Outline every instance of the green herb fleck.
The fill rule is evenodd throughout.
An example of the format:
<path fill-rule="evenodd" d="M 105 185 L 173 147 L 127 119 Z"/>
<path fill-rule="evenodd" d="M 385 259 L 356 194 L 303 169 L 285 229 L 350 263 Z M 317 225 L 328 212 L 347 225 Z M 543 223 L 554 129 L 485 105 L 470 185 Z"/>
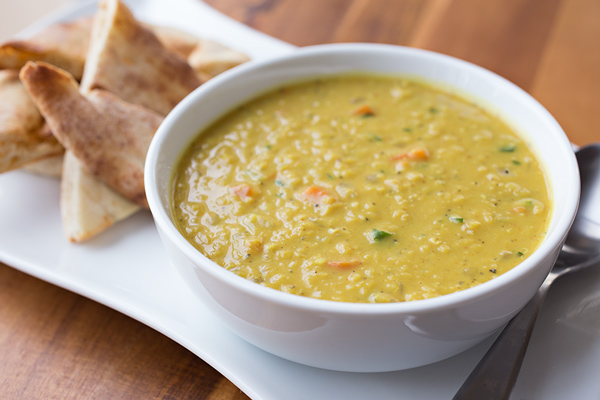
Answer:
<path fill-rule="evenodd" d="M 260 174 L 257 173 L 251 170 L 245 170 L 244 173 L 251 179 L 255 181 L 259 181 L 261 177 Z"/>
<path fill-rule="evenodd" d="M 521 165 L 521 162 L 517 160 L 512 160 L 512 163 L 515 165 Z"/>
<path fill-rule="evenodd" d="M 272 147 L 271 145 L 266 145 L 266 148 L 270 150 Z"/>
<path fill-rule="evenodd" d="M 328 178 L 333 180 L 334 179 L 336 178 L 330 173 L 327 173 L 326 175 Z"/>
<path fill-rule="evenodd" d="M 429 111 L 431 114 L 435 114 L 438 113 L 439 110 L 437 108 L 433 107 L 431 107 L 430 109 L 429 107 Z"/>
<path fill-rule="evenodd" d="M 377 242 L 382 240 L 392 235 L 392 234 L 387 232 L 375 229 L 372 229 L 372 234 L 373 240 Z"/>
<path fill-rule="evenodd" d="M 502 152 L 514 152 L 516 149 L 516 145 L 514 144 L 510 144 L 505 146 L 500 147 L 499 151 Z"/>
<path fill-rule="evenodd" d="M 373 135 L 372 140 L 377 142 L 381 142 L 382 140 L 382 138 L 381 137 L 377 135 Z"/>
<path fill-rule="evenodd" d="M 408 132 L 408 133 L 412 132 L 412 129 L 408 127 L 406 127 L 402 129 L 404 132 Z"/>
<path fill-rule="evenodd" d="M 464 222 L 464 218 L 460 217 L 458 217 L 450 216 L 449 219 L 452 222 L 462 224 Z"/>
<path fill-rule="evenodd" d="M 284 182 L 283 182 L 280 180 L 276 179 L 275 182 L 276 185 L 282 187 L 286 186 L 285 185 Z"/>
<path fill-rule="evenodd" d="M 517 253 L 517 257 L 518 256 L 520 257 L 524 255 L 524 253 L 520 251 Z"/>

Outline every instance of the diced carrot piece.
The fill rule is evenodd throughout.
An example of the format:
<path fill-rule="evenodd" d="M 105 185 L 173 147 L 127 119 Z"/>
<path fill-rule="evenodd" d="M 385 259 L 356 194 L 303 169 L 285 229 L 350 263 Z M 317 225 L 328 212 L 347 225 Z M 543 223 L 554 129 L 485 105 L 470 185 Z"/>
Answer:
<path fill-rule="evenodd" d="M 427 160 L 429 157 L 429 153 L 427 149 L 421 148 L 416 148 L 404 153 L 397 155 L 392 156 L 392 160 L 422 160 L 420 161 Z"/>
<path fill-rule="evenodd" d="M 325 204 L 329 204 L 335 200 L 329 195 L 329 194 L 326 190 L 318 186 L 309 186 L 300 194 L 300 198 L 303 200 L 311 203 L 320 205 Z"/>
<path fill-rule="evenodd" d="M 356 109 L 352 111 L 353 116 L 354 115 L 363 116 L 371 116 L 375 115 L 375 113 L 372 108 L 369 105 L 365 104 L 360 106 Z"/>
<path fill-rule="evenodd" d="M 249 197 L 252 197 L 254 193 L 252 186 L 251 186 L 247 184 L 242 184 L 234 186 L 231 189 L 234 194 L 243 199 L 245 199 Z"/>
<path fill-rule="evenodd" d="M 514 208 L 513 209 L 514 212 L 523 214 L 527 212 L 527 209 L 525 207 L 521 206 L 518 206 Z"/>
<path fill-rule="evenodd" d="M 318 186 L 310 186 L 304 190 L 303 195 L 308 198 L 319 198 L 327 195 L 327 192 L 322 188 Z"/>
<path fill-rule="evenodd" d="M 327 265 L 334 268 L 342 269 L 346 269 L 350 268 L 355 267 L 361 264 L 361 261 L 357 260 L 339 260 L 337 261 L 329 261 L 328 260 Z"/>

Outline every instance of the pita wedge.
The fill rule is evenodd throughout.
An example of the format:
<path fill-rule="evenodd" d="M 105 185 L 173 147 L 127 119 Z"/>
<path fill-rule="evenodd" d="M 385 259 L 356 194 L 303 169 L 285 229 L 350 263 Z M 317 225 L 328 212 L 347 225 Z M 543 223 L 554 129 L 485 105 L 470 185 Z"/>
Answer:
<path fill-rule="evenodd" d="M 165 115 L 188 94 L 201 83 L 194 71 L 180 56 L 166 48 L 151 30 L 138 22 L 128 8 L 118 0 L 102 0 L 95 18 L 81 87 L 83 92 L 95 89 L 106 90 L 131 103 L 142 105 L 159 113 Z"/>
<path fill-rule="evenodd" d="M 105 185 L 99 184 L 95 177 L 86 171 L 77 158 L 68 150 L 64 155 L 63 170 L 63 177 L 61 181 L 61 212 L 64 232 L 68 239 L 73 242 L 85 241 L 103 231 L 117 222 L 128 217 L 140 209 L 139 206 L 129 201 Z"/>
<path fill-rule="evenodd" d="M 21 70 L 20 78 L 57 139 L 83 163 L 88 171 L 117 192 L 134 203 L 142 207 L 148 207 L 144 189 L 143 170 L 146 154 L 152 138 L 163 118 L 158 114 L 144 107 L 125 102 L 113 94 L 102 90 L 94 90 L 84 95 L 80 92 L 76 81 L 66 72 L 48 64 L 30 62 Z"/>
<path fill-rule="evenodd" d="M 21 167 L 31 162 L 60 154 L 65 150 L 52 135 L 48 135 L 43 118 L 20 81 L 16 70 L 0 70 L 0 172 L 4 172 Z"/>
<path fill-rule="evenodd" d="M 158 27 L 142 27 L 133 17 L 129 11 L 119 1 L 108 1 L 101 4 L 96 18 L 89 50 L 89 58 L 85 66 L 84 77 L 80 91 L 85 93 L 95 88 L 103 88 L 130 102 L 142 104 L 163 114 L 167 114 L 177 102 L 200 83 L 197 78 L 191 77 L 193 70 L 183 61 L 198 43 L 198 38 L 175 29 Z M 66 233 L 70 240 L 84 240 L 96 234 L 129 215 L 128 203 L 122 204 L 108 194 L 114 193 L 106 187 L 102 181 L 87 173 L 81 163 L 70 163 L 68 168 L 63 168 L 63 180 L 73 182 L 69 185 L 64 184 L 61 193 L 61 210 Z M 181 84 L 165 87 L 165 78 L 168 82 L 167 73 L 172 73 L 185 78 Z M 91 193 L 104 193 L 104 196 L 79 196 L 80 192 Z M 138 83 L 128 88 L 124 88 L 123 81 L 130 85 L 133 81 Z M 85 218 L 86 212 L 95 215 L 93 219 Z M 149 57 L 156 61 L 163 61 L 151 63 L 147 61 Z M 122 212 L 114 212 L 115 207 Z M 86 179 L 80 179 L 84 175 Z"/>
<path fill-rule="evenodd" d="M 194 69 L 201 80 L 206 81 L 227 70 L 245 62 L 249 61 L 249 57 L 242 53 L 225 46 L 219 43 L 210 40 L 202 39 L 190 54 L 187 60 L 190 66 Z"/>
<path fill-rule="evenodd" d="M 64 153 L 64 149 L 61 144 L 60 146 L 63 151 L 59 154 L 50 156 L 28 163 L 22 167 L 22 170 L 39 175 L 54 178 L 60 178 L 62 174 L 62 165 Z M 44 124 L 38 133 L 42 137 L 56 141 L 47 123 L 44 122 Z"/>
<path fill-rule="evenodd" d="M 41 160 L 30 163 L 26 165 L 21 169 L 24 171 L 38 175 L 55 178 L 61 178 L 63 165 L 64 154 L 45 158 Z"/>
<path fill-rule="evenodd" d="M 200 41 L 200 39 L 194 35 L 175 28 L 163 26 L 149 25 L 145 24 L 144 26 L 148 27 L 157 37 L 164 46 L 169 50 L 179 55 L 184 60 L 188 58 L 188 57 L 197 46 Z"/>
<path fill-rule="evenodd" d="M 87 17 L 70 22 L 51 25 L 28 39 L 8 41 L 0 46 L 0 69 L 21 69 L 27 61 L 44 61 L 66 70 L 79 80 L 82 76 L 91 30 L 91 18 Z"/>

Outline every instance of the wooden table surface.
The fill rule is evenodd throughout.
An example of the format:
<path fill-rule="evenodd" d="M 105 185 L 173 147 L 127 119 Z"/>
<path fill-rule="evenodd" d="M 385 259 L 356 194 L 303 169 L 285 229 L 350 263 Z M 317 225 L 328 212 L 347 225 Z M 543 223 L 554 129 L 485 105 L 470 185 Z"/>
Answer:
<path fill-rule="evenodd" d="M 582 145 L 600 140 L 600 0 L 228 0 L 205 0 L 208 4 L 256 29 L 299 46 L 323 43 L 356 41 L 390 43 L 428 49 L 462 58 L 487 68 L 509 79 L 533 95 L 557 118 L 572 142 Z M 134 320 L 97 303 L 19 272 L 0 263 L 0 397 L 4 399 L 155 399 L 248 399 L 241 391 L 196 356 L 164 336 Z M 0 23 L 11 16 L 0 14 Z"/>

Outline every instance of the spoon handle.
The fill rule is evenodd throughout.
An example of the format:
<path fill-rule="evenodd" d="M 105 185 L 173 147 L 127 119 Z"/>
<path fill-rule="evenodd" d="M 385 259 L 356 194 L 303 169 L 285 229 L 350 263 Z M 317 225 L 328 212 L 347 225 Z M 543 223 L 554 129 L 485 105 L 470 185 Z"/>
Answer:
<path fill-rule="evenodd" d="M 517 315 L 509 322 L 485 355 L 466 380 L 452 400 L 477 400 L 481 399 L 492 400 L 508 399 L 517 379 L 527 348 L 536 319 L 547 292 L 547 288 L 544 284 L 537 293 Z"/>

